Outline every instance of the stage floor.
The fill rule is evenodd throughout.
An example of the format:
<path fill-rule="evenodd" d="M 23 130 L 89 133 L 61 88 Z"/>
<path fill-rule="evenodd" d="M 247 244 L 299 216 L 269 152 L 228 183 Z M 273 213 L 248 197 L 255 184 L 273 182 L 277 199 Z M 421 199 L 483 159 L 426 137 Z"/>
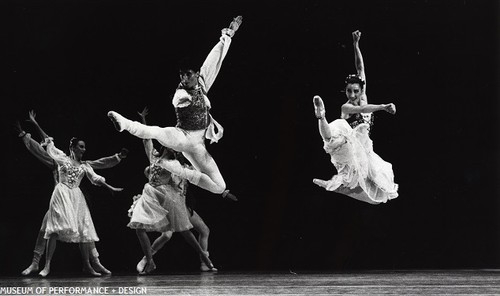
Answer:
<path fill-rule="evenodd" d="M 167 295 L 171 296 L 178 295 L 383 295 L 500 295 L 500 270 L 412 270 L 410 271 L 361 271 L 339 272 L 234 272 L 176 274 L 155 274 L 146 276 L 130 275 L 115 275 L 97 278 L 78 276 L 50 276 L 46 278 L 36 277 L 5 277 L 0 279 L 0 295 Z"/>

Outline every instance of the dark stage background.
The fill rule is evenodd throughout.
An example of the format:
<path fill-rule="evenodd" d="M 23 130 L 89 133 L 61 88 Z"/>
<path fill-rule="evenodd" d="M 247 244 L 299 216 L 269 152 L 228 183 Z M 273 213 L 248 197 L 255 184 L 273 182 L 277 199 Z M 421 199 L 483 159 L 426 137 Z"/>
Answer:
<path fill-rule="evenodd" d="M 17 276 L 31 261 L 33 245 L 52 192 L 52 173 L 27 151 L 13 131 L 14 120 L 21 120 L 24 129 L 37 135 L 25 120 L 30 109 L 35 109 L 40 125 L 55 139 L 56 145 L 65 151 L 72 135 L 87 141 L 86 160 L 117 153 L 123 146 L 131 150 L 128 158 L 115 168 L 98 171 L 110 184 L 126 188 L 115 196 L 85 179 L 82 183 L 100 240 L 97 245 L 102 263 L 116 273 L 133 273 L 142 253 L 134 231 L 126 227 L 132 195 L 140 193 L 146 181 L 142 172 L 147 163 L 141 141 L 126 132 L 118 134 L 105 114 L 112 109 L 132 119 L 145 105 L 150 108 L 149 123 L 162 126 L 175 125 L 175 113 L 170 101 L 178 81 L 177 61 L 188 55 L 202 61 L 233 17 L 243 15 L 244 19 L 209 96 L 214 117 L 225 127 L 225 136 L 218 144 L 208 145 L 228 185 L 241 201 L 233 203 L 191 185 L 189 194 L 197 196 L 197 210 L 211 229 L 210 257 L 221 270 L 320 270 L 454 268 L 500 268 L 499 139 L 499 58 L 498 1 L 283 1 L 3 1 L 2 52 L 2 79 L 3 182 L 0 254 L 0 274 Z M 360 46 L 365 60 L 369 103 L 396 103 L 398 114 L 377 113 L 372 133 L 375 151 L 393 165 L 400 196 L 376 207 L 323 189 L 311 183 L 313 178 L 329 179 L 336 171 L 323 150 L 312 105 L 312 95 L 320 94 L 325 101 L 329 121 L 338 118 L 345 96 L 342 92 L 345 75 L 355 72 L 351 32 L 358 29 L 362 32 Z M 198 258 L 181 237 L 175 237 L 156 257 L 159 272 L 198 270 Z M 77 245 L 58 243 L 51 273 L 79 272 L 81 265 Z"/>

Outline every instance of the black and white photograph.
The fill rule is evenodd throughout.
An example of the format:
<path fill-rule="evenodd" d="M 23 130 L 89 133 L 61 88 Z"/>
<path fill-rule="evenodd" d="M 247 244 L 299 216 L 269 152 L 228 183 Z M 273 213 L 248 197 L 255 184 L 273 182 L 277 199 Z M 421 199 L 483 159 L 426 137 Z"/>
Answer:
<path fill-rule="evenodd" d="M 342 0 L 242 1 L 212 0 L 167 1 L 157 0 L 8 0 L 0 3 L 3 24 L 1 29 L 2 113 L 3 196 L 0 223 L 0 295 L 479 295 L 500 295 L 500 2 L 496 0 Z"/>

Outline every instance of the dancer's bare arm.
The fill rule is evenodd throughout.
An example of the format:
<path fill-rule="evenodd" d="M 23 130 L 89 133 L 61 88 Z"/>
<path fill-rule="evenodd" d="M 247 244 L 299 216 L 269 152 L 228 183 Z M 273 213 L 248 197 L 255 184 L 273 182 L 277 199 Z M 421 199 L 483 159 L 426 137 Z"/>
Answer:
<path fill-rule="evenodd" d="M 154 149 L 153 144 L 151 139 L 143 139 L 143 143 L 146 155 L 147 155 L 149 161 L 151 161 L 151 157 L 153 149 Z M 147 107 L 143 107 L 145 108 L 140 112 L 138 112 L 138 114 L 141 118 L 141 122 L 145 125 L 147 125 L 146 117 L 148 114 L 148 109 Z"/>
<path fill-rule="evenodd" d="M 354 53 L 355 61 L 355 65 L 357 73 L 365 82 L 365 87 L 366 85 L 366 78 L 365 71 L 364 62 L 359 45 L 360 37 L 361 37 L 361 33 L 359 30 L 355 30 L 357 31 L 352 32 L 353 39 Z"/>
<path fill-rule="evenodd" d="M 28 151 L 38 159 L 45 165 L 51 169 L 53 169 L 56 167 L 56 163 L 54 161 L 47 153 L 43 147 L 36 140 L 32 139 L 31 134 L 23 130 L 19 122 L 20 121 L 16 121 L 15 128 L 18 133 L 18 135 L 22 140 Z"/>
<path fill-rule="evenodd" d="M 29 113 L 29 117 L 27 120 L 27 121 L 33 123 L 35 127 L 39 133 L 43 140 L 50 137 L 45 133 L 36 120 L 36 113 L 33 111 L 35 110 L 30 110 Z"/>
<path fill-rule="evenodd" d="M 385 111 L 391 114 L 395 114 L 396 113 L 396 109 L 395 105 L 391 103 L 389 104 L 381 104 L 377 105 L 373 104 L 368 104 L 361 106 L 357 106 L 347 103 L 341 106 L 341 108 L 343 113 L 347 114 L 364 113 L 369 113 L 379 111 Z"/>

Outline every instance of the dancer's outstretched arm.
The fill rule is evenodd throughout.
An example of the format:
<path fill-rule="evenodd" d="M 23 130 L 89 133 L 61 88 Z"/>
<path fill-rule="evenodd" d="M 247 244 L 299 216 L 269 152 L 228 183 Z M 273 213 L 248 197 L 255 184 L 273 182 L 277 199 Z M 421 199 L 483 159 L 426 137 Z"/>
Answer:
<path fill-rule="evenodd" d="M 56 165 L 54 161 L 47 153 L 40 144 L 31 137 L 31 134 L 23 130 L 19 122 L 20 121 L 16 121 L 15 128 L 18 133 L 18 135 L 22 140 L 28 151 L 38 159 L 45 165 L 51 169 L 55 169 Z"/>
<path fill-rule="evenodd" d="M 151 158 L 154 147 L 151 139 L 143 139 L 143 143 L 146 155 L 147 155 L 149 161 L 151 162 Z M 149 108 L 145 107 L 142 112 L 138 112 L 138 113 L 141 118 L 141 120 L 142 124 L 147 125 L 146 117 L 148 114 L 148 109 Z"/>
<path fill-rule="evenodd" d="M 96 174 L 90 166 L 85 166 L 85 172 L 87 177 L 91 182 L 93 184 L 97 186 L 103 186 L 110 190 L 112 192 L 118 192 L 123 190 L 123 188 L 117 188 L 112 186 L 107 183 L 106 182 L 105 178 L 101 176 Z"/>
<path fill-rule="evenodd" d="M 389 104 L 381 104 L 377 105 L 373 104 L 368 104 L 361 106 L 357 106 L 347 103 L 343 105 L 342 105 L 341 109 L 343 113 L 349 114 L 362 113 L 369 113 L 379 111 L 385 111 L 391 114 L 395 114 L 396 110 L 396 109 L 395 105 L 391 103 Z"/>
<path fill-rule="evenodd" d="M 208 92 L 215 80 L 218 74 L 221 67 L 223 61 L 227 53 L 231 43 L 231 39 L 239 28 L 242 22 L 242 16 L 237 16 L 239 17 L 234 18 L 228 28 L 224 28 L 221 33 L 220 41 L 216 44 L 207 57 L 204 62 L 200 70 L 200 79 L 203 86 L 204 84 L 205 91 Z"/>
<path fill-rule="evenodd" d="M 366 92 L 366 79 L 364 62 L 363 57 L 360 50 L 359 41 L 361 36 L 361 32 L 359 30 L 355 30 L 357 31 L 352 32 L 353 41 L 354 53 L 355 61 L 355 65 L 357 73 L 365 83 L 362 89 L 362 94 L 361 94 L 359 103 L 360 105 L 364 105 L 368 104 L 368 102 Z"/>
<path fill-rule="evenodd" d="M 115 166 L 120 163 L 122 159 L 126 158 L 128 154 L 128 149 L 122 147 L 121 151 L 112 156 L 105 157 L 95 160 L 91 160 L 85 161 L 94 169 L 104 169 L 111 168 Z"/>
<path fill-rule="evenodd" d="M 33 111 L 35 110 L 30 110 L 29 113 L 29 119 L 27 119 L 27 121 L 33 123 L 35 127 L 39 133 L 43 140 L 44 138 L 44 140 L 50 137 L 43 131 L 43 130 L 39 125 L 37 121 L 36 120 L 36 113 Z"/>
<path fill-rule="evenodd" d="M 357 31 L 352 32 L 353 39 L 354 53 L 355 61 L 355 65 L 357 72 L 357 73 L 365 82 L 365 88 L 366 86 L 366 78 L 365 71 L 364 62 L 359 45 L 359 41 L 361 36 L 361 32 L 359 30 L 355 30 Z"/>

